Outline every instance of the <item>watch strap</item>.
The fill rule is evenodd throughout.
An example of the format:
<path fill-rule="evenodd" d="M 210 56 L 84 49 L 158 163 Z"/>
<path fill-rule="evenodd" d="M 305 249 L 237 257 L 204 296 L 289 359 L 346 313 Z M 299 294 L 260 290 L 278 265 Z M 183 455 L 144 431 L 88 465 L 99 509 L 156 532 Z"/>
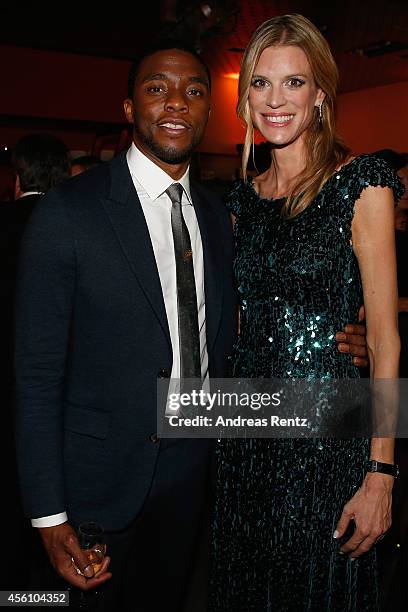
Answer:
<path fill-rule="evenodd" d="M 376 460 L 368 460 L 366 464 L 366 470 L 369 472 L 377 472 L 393 476 L 395 478 L 397 478 L 399 474 L 399 468 L 397 464 L 391 464 L 380 462 Z"/>

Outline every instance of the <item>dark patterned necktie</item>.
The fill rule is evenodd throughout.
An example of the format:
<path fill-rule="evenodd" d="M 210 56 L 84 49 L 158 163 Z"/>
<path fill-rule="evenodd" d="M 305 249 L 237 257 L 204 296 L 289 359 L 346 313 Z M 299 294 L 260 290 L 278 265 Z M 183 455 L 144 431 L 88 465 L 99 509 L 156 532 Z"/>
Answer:
<path fill-rule="evenodd" d="M 183 216 L 181 203 L 183 191 L 182 185 L 174 182 L 166 191 L 172 202 L 171 221 L 174 244 L 176 267 L 178 314 L 179 345 L 180 355 L 180 379 L 190 378 L 201 379 L 201 371 L 200 348 L 198 318 L 196 290 L 191 243 L 189 233 Z"/>

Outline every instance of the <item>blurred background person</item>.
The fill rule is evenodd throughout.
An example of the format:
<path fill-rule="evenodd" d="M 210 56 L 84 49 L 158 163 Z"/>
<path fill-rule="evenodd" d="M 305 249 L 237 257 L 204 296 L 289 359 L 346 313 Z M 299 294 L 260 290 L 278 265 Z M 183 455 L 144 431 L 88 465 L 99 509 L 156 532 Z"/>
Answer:
<path fill-rule="evenodd" d="M 11 157 L 9 147 L 5 146 L 0 148 L 0 207 L 4 203 L 14 200 L 14 174 L 11 162 Z"/>
<path fill-rule="evenodd" d="M 4 519 L 7 526 L 5 538 L 11 537 L 11 541 L 5 543 L 10 555 L 7 565 L 10 574 L 4 579 L 8 589 L 23 587 L 25 578 L 24 559 L 21 555 L 22 545 L 27 550 L 29 543 L 26 539 L 30 536 L 25 532 L 23 516 L 19 506 L 19 496 L 15 460 L 12 407 L 13 403 L 13 320 L 14 298 L 18 265 L 20 243 L 27 220 L 38 201 L 48 190 L 69 177 L 70 168 L 69 153 L 64 143 L 53 135 L 43 134 L 30 134 L 20 139 L 12 151 L 11 160 L 14 172 L 14 192 L 15 200 L 2 204 L 0 211 L 0 325 L 2 374 L 1 401 L 3 418 L 1 424 L 3 434 L 1 442 L 2 454 L 2 465 L 7 465 L 8 492 L 7 515 Z"/>
<path fill-rule="evenodd" d="M 399 231 L 405 232 L 407 229 L 407 227 L 408 211 L 398 206 L 397 205 L 395 212 L 395 229 Z"/>
<path fill-rule="evenodd" d="M 398 202 L 398 207 L 407 210 L 408 208 L 408 153 L 401 153 L 389 148 L 379 150 L 373 153 L 376 157 L 384 159 L 397 173 L 405 188 L 405 192 L 404 193 Z"/>
<path fill-rule="evenodd" d="M 87 170 L 95 167 L 103 163 L 101 159 L 96 156 L 90 155 L 86 155 L 75 158 L 71 162 L 71 171 L 70 173 L 71 177 L 78 175 Z"/>
<path fill-rule="evenodd" d="M 1 234 L 0 243 L 2 272 L 1 295 L 2 305 L 6 307 L 8 314 L 2 318 L 8 325 L 10 321 L 17 269 L 19 246 L 25 225 L 33 209 L 41 196 L 63 180 L 69 177 L 70 169 L 69 153 L 67 147 L 61 140 L 50 134 L 31 134 L 25 136 L 18 141 L 11 154 L 11 160 L 15 176 L 14 187 L 15 202 L 10 202 L 1 207 L 0 217 Z"/>
<path fill-rule="evenodd" d="M 400 156 L 401 162 L 404 161 L 404 165 L 399 168 L 397 172 L 405 188 L 405 191 L 402 197 L 398 203 L 398 207 L 408 211 L 408 153 L 401 153 Z"/>
<path fill-rule="evenodd" d="M 69 152 L 65 144 L 52 134 L 30 134 L 20 139 L 13 150 L 11 159 L 15 173 L 15 201 L 30 197 L 30 200 L 24 199 L 24 206 L 37 201 L 40 196 L 69 176 L 70 170 Z"/>

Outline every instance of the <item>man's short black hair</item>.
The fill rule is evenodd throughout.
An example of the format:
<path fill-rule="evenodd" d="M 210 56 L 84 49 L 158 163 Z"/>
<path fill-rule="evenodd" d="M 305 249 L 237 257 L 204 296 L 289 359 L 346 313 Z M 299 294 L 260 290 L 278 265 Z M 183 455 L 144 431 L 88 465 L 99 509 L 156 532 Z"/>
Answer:
<path fill-rule="evenodd" d="M 396 172 L 404 167 L 408 164 L 408 155 L 405 153 L 398 153 L 397 151 L 390 149 L 382 149 L 371 154 L 376 157 L 382 159 L 388 163 Z"/>
<path fill-rule="evenodd" d="M 12 162 L 14 170 L 19 177 L 21 191 L 35 191 L 46 192 L 63 180 L 69 177 L 70 165 L 68 149 L 64 143 L 56 137 L 51 134 L 30 134 L 20 139 L 15 146 L 12 153 Z"/>
<path fill-rule="evenodd" d="M 136 56 L 132 62 L 129 72 L 128 81 L 128 98 L 132 99 L 133 97 L 135 81 L 140 66 L 144 59 L 160 51 L 166 51 L 174 49 L 180 50 L 190 54 L 194 57 L 201 63 L 205 70 L 208 78 L 209 85 L 209 89 L 211 89 L 211 76 L 210 71 L 203 59 L 191 45 L 180 39 L 174 39 L 168 38 L 154 42 L 151 46 L 147 47 Z"/>

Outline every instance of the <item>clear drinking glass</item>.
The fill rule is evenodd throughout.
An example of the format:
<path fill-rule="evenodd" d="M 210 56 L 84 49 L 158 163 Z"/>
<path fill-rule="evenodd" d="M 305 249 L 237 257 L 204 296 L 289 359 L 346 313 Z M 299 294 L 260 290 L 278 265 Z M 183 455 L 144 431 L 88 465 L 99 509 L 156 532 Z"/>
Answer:
<path fill-rule="evenodd" d="M 101 568 L 106 551 L 106 545 L 104 541 L 104 532 L 102 527 L 96 523 L 91 521 L 89 522 L 84 522 L 79 525 L 77 533 L 80 547 L 86 551 L 89 562 L 92 564 L 95 574 Z"/>
<path fill-rule="evenodd" d="M 77 535 L 80 547 L 85 551 L 89 562 L 93 567 L 95 575 L 100 570 L 106 553 L 106 545 L 104 539 L 104 532 L 102 527 L 95 522 L 90 521 L 81 523 L 78 527 L 77 531 Z M 91 610 L 96 604 L 99 592 L 94 589 L 85 592 L 79 589 L 70 589 L 74 606 L 78 609 L 83 610 Z M 76 570 L 79 574 L 83 575 L 81 571 L 76 566 Z"/>

